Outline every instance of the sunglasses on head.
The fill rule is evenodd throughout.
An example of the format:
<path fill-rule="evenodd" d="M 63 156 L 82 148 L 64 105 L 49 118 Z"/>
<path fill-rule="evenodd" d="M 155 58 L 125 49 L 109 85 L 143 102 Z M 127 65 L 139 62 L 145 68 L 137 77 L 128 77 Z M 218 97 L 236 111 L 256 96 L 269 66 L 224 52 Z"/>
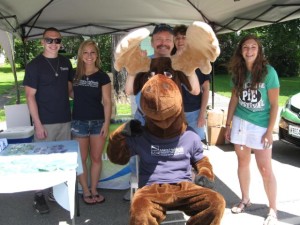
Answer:
<path fill-rule="evenodd" d="M 54 42 L 56 44 L 60 44 L 62 40 L 61 38 L 54 38 L 56 39 L 48 38 L 44 38 L 45 42 L 48 44 L 52 44 Z"/>

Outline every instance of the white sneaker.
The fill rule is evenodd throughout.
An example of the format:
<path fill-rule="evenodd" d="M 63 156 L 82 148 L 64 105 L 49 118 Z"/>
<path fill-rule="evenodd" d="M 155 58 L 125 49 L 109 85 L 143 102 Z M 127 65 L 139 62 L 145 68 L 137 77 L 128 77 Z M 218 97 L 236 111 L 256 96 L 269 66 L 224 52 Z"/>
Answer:
<path fill-rule="evenodd" d="M 263 225 L 276 225 L 278 221 L 277 216 L 273 209 L 271 209 L 266 219 L 265 220 Z"/>

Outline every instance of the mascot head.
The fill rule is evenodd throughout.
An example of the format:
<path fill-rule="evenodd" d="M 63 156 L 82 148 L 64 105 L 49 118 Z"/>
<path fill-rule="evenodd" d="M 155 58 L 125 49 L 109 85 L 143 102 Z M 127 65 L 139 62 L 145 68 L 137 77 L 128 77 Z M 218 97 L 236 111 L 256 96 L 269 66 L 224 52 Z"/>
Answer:
<path fill-rule="evenodd" d="M 176 83 L 179 88 L 180 92 L 182 84 L 184 84 L 186 88 L 191 92 L 192 88 L 189 81 L 187 77 L 182 71 L 174 70 L 172 67 L 172 62 L 170 57 L 157 57 L 159 58 L 155 58 L 151 59 L 149 71 L 145 72 L 141 72 L 137 74 L 134 83 L 133 91 L 134 95 L 135 95 L 140 92 L 146 82 L 152 77 L 157 74 L 161 74 L 171 79 Z"/>
<path fill-rule="evenodd" d="M 161 138 L 169 138 L 174 137 L 180 135 L 184 130 L 185 132 L 187 126 L 186 123 L 183 110 L 181 93 L 179 89 L 177 84 L 166 74 L 158 74 L 152 76 L 144 85 L 142 89 L 141 96 L 141 107 L 145 115 L 146 121 L 146 129 L 152 134 Z"/>

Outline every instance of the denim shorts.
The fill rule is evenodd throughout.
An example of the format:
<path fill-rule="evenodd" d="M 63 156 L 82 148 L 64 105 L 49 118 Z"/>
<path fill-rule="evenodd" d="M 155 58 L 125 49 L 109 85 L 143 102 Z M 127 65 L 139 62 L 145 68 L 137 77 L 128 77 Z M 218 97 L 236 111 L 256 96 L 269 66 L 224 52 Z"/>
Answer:
<path fill-rule="evenodd" d="M 198 135 L 200 136 L 201 140 L 204 140 L 206 138 L 205 133 L 204 127 L 198 127 L 198 119 L 200 111 L 201 110 L 197 110 L 195 111 L 189 112 L 185 112 L 186 119 L 189 126 L 193 128 Z"/>
<path fill-rule="evenodd" d="M 104 122 L 104 120 L 73 120 L 71 123 L 71 132 L 73 136 L 80 137 L 87 137 L 91 135 L 99 135 Z"/>

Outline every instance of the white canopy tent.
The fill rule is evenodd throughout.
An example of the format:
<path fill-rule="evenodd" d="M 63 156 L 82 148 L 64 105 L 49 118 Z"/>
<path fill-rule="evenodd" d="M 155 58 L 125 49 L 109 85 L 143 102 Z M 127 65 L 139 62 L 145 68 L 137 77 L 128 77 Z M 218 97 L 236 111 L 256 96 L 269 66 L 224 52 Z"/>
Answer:
<path fill-rule="evenodd" d="M 59 29 L 63 36 L 71 36 L 80 35 L 89 36 L 99 34 L 108 34 L 125 33 L 133 29 L 141 27 L 146 27 L 152 30 L 155 24 L 162 23 L 166 23 L 172 26 L 179 24 L 184 24 L 188 25 L 195 21 L 204 21 L 211 25 L 217 34 L 242 30 L 300 18 L 300 0 L 181 0 L 25 0 L 1 0 L 0 5 L 0 30 L 2 30 L 19 37 L 24 41 L 31 39 L 40 37 L 44 29 L 48 27 L 55 27 Z M 5 32 L 1 32 L 0 45 L 9 41 L 8 36 Z M 14 63 L 12 59 L 11 63 L 13 68 Z"/>
<path fill-rule="evenodd" d="M 61 30 L 62 35 L 82 35 L 107 34 L 125 32 L 138 27 L 150 27 L 158 23 L 167 23 L 171 25 L 182 24 L 188 25 L 197 20 L 204 21 L 210 24 L 214 29 L 216 33 L 222 33 L 236 31 L 243 29 L 247 29 L 293 19 L 300 17 L 300 0 L 193 0 L 83 0 L 1 0 L 0 5 L 0 29 L 16 34 L 25 39 L 39 37 L 46 27 L 53 26 Z"/>

